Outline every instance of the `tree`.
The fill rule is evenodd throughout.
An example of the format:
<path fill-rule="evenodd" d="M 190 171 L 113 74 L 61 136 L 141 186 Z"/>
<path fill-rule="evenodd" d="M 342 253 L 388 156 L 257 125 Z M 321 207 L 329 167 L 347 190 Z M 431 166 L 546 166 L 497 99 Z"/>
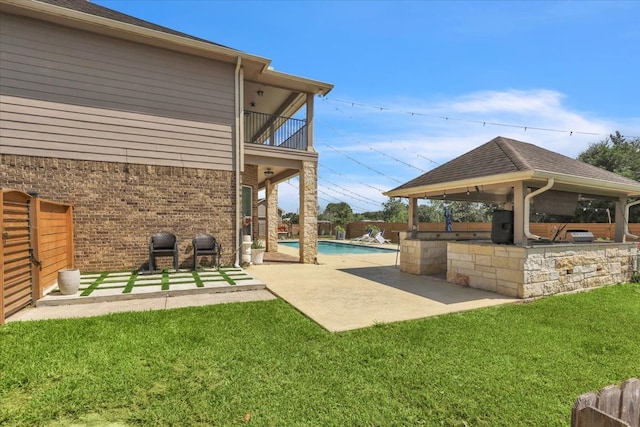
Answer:
<path fill-rule="evenodd" d="M 286 213 L 282 216 L 283 220 L 285 219 L 289 219 L 291 224 L 298 224 L 299 222 L 299 216 L 297 213 L 289 212 L 290 213 Z"/>
<path fill-rule="evenodd" d="M 353 213 L 352 209 L 348 203 L 344 202 L 338 203 L 329 203 L 326 207 L 322 215 L 322 219 L 331 221 L 334 224 L 343 226 L 353 220 Z"/>
<path fill-rule="evenodd" d="M 408 205 L 404 203 L 399 199 L 395 198 L 390 198 L 387 202 L 383 203 L 382 219 L 386 222 L 394 222 L 401 223 L 408 222 Z"/>
<path fill-rule="evenodd" d="M 578 155 L 578 160 L 607 170 L 640 182 L 640 138 L 636 138 L 632 140 L 628 140 L 617 131 L 615 135 L 611 135 L 606 139 L 597 143 L 591 144 L 587 150 Z"/>
<path fill-rule="evenodd" d="M 359 221 L 368 220 L 373 221 L 378 220 L 382 220 L 383 216 L 383 215 L 382 211 L 369 211 L 367 212 L 363 212 L 358 214 L 354 214 L 354 221 Z"/>
<path fill-rule="evenodd" d="M 451 202 L 446 202 L 439 200 L 431 200 L 428 205 L 422 205 L 418 207 L 418 218 L 419 222 L 444 222 L 445 218 L 444 214 L 445 206 L 449 206 L 452 213 L 453 220 L 457 222 L 491 222 L 491 212 L 496 209 L 498 205 L 492 204 L 488 204 L 480 202 L 461 202 L 457 201 Z"/>
<path fill-rule="evenodd" d="M 629 141 L 617 131 L 615 135 L 611 134 L 607 139 L 590 145 L 587 150 L 579 154 L 578 160 L 607 170 L 640 182 L 640 137 Z M 600 200 L 589 202 L 578 208 L 574 222 L 607 222 L 610 215 L 614 217 L 615 203 Z M 640 208 L 636 207 L 631 209 L 630 222 L 640 222 Z"/>

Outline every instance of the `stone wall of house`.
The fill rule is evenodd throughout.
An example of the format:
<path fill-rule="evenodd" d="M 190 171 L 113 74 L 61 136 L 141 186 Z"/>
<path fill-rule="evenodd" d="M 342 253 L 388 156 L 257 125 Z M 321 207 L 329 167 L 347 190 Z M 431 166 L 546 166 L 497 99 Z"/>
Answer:
<path fill-rule="evenodd" d="M 448 243 L 447 252 L 447 280 L 457 284 L 483 289 L 509 296 L 524 298 L 535 297 L 629 281 L 631 277 L 638 251 L 635 243 L 597 243 L 577 245 L 552 245 L 525 247 L 485 244 Z"/>
<path fill-rule="evenodd" d="M 193 261 L 192 238 L 199 233 L 213 234 L 223 244 L 223 263 L 232 263 L 234 259 L 234 245 L 235 185 L 234 172 L 92 161 L 83 161 L 12 155 L 0 155 L 0 187 L 28 191 L 37 191 L 42 198 L 74 204 L 75 265 L 84 272 L 111 270 L 145 268 L 148 260 L 148 247 L 150 235 L 158 231 L 170 231 L 178 236 L 181 266 L 190 267 Z M 158 258 L 159 267 L 171 267 L 171 258 Z"/>

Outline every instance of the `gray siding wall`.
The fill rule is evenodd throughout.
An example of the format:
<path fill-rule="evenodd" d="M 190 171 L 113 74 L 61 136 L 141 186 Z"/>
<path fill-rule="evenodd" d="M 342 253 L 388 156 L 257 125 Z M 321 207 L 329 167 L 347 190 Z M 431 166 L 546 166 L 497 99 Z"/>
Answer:
<path fill-rule="evenodd" d="M 86 160 L 232 170 L 232 145 L 234 115 L 234 69 L 231 65 L 63 27 L 26 18 L 3 14 L 0 18 L 0 154 L 12 154 Z"/>

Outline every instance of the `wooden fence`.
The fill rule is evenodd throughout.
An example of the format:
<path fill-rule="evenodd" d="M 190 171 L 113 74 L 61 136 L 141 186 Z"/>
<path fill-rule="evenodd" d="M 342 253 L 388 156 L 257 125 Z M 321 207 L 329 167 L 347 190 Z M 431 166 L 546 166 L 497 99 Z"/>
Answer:
<path fill-rule="evenodd" d="M 58 269 L 74 268 L 73 209 L 71 205 L 58 203 L 41 199 L 36 196 L 13 190 L 0 189 L 0 230 L 2 234 L 2 247 L 0 253 L 0 325 L 7 317 L 42 297 L 45 289 L 56 282 Z"/>
<path fill-rule="evenodd" d="M 596 239 L 613 239 L 615 234 L 615 224 L 601 223 L 568 224 L 568 225 L 557 223 L 530 223 L 530 231 L 536 235 L 552 237 L 557 229 L 564 227 L 561 238 L 566 230 L 577 229 L 585 229 L 591 231 L 594 235 Z M 391 240 L 393 243 L 397 243 L 397 231 L 408 231 L 408 223 L 391 223 L 366 221 L 348 223 L 346 237 L 349 239 L 362 236 L 370 226 L 376 226 L 377 228 L 385 230 L 384 237 Z M 470 231 L 475 232 L 482 231 L 491 232 L 492 223 L 477 223 L 453 222 L 453 231 Z M 445 223 L 419 223 L 418 231 L 445 231 Z M 629 231 L 633 234 L 640 235 L 640 223 L 629 224 Z"/>
<path fill-rule="evenodd" d="M 590 392 L 579 396 L 573 405 L 571 417 L 571 427 L 597 427 L 601 426 L 614 427 L 640 427 L 640 379 L 632 378 L 623 383 L 620 387 L 612 385 L 603 388 L 598 393 Z"/>

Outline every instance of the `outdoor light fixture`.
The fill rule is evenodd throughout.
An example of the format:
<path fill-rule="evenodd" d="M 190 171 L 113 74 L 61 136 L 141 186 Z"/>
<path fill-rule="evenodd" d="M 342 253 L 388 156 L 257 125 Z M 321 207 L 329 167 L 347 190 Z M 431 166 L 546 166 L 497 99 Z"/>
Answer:
<path fill-rule="evenodd" d="M 263 96 L 264 92 L 262 90 L 258 90 L 257 93 L 258 96 Z"/>
<path fill-rule="evenodd" d="M 267 177 L 273 176 L 274 172 L 271 168 L 267 168 L 264 172 L 264 175 Z"/>

